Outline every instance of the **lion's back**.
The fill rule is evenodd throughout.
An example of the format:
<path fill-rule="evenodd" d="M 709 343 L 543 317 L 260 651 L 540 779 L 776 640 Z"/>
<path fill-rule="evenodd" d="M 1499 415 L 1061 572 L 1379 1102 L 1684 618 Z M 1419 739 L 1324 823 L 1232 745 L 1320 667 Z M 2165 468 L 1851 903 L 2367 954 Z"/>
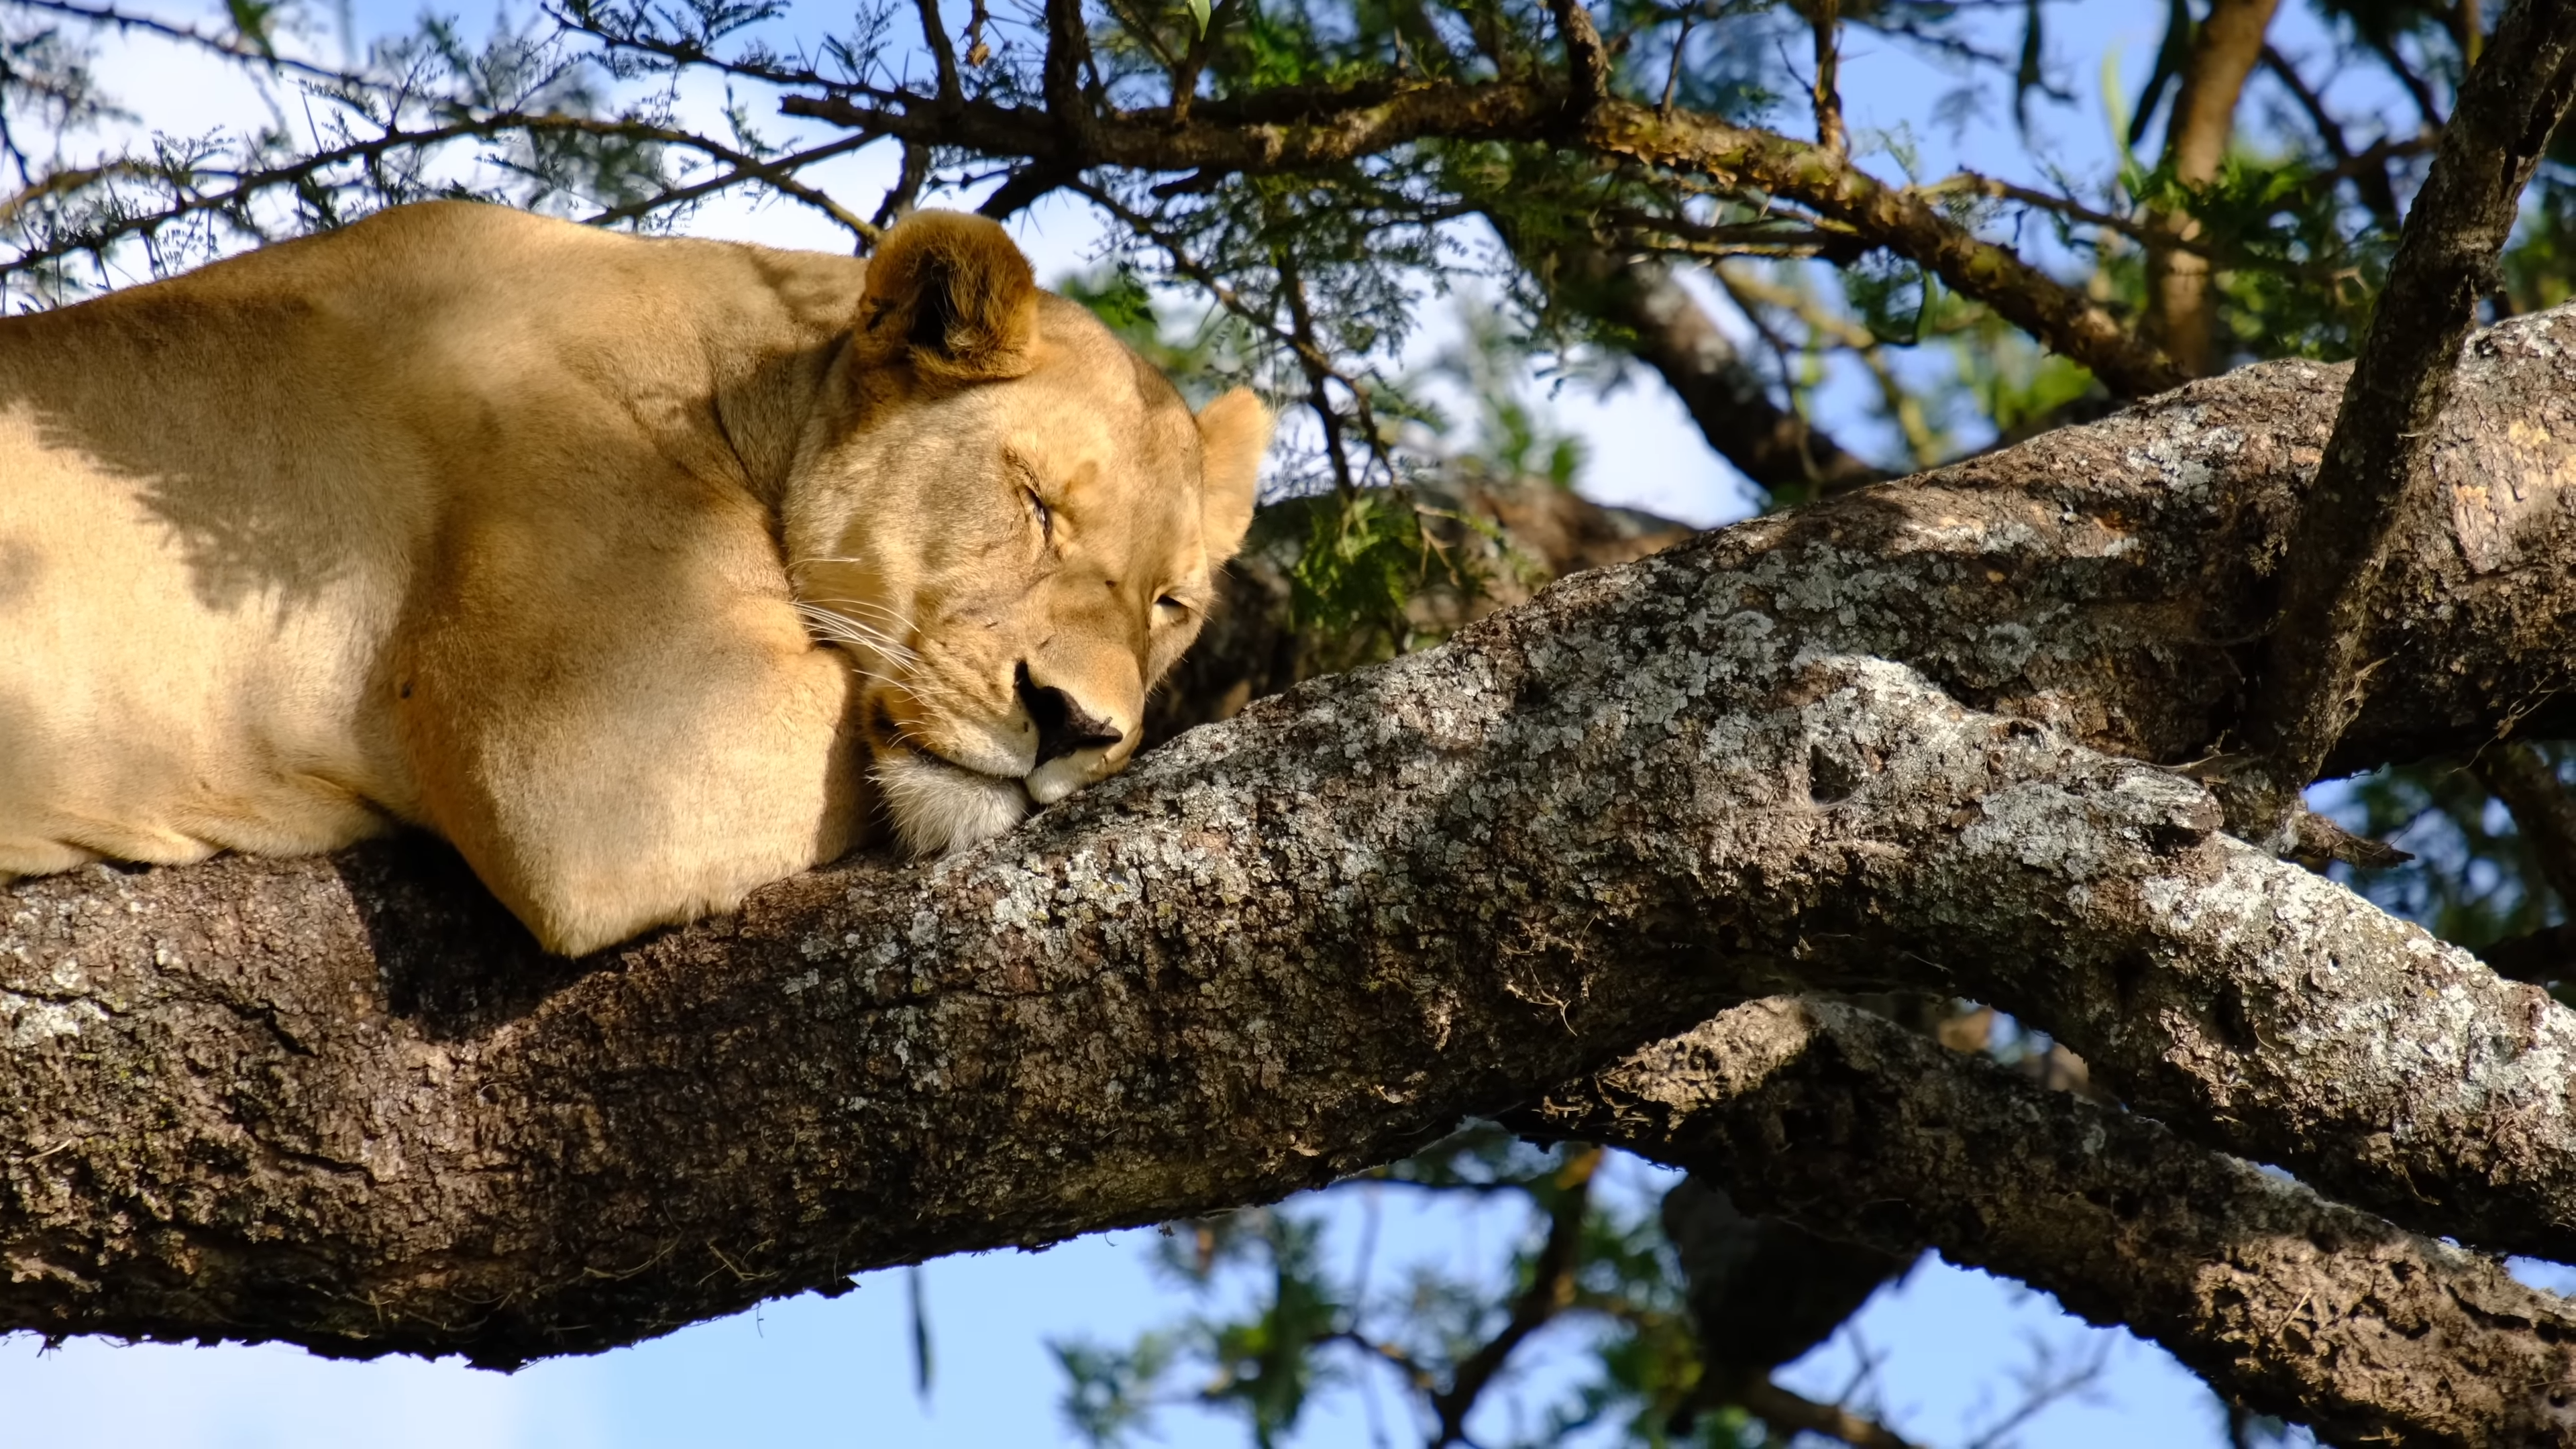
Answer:
<path fill-rule="evenodd" d="M 472 204 L 424 204 L 55 312 L 0 320 L 0 703 L 0 875 L 58 869 L 93 856 L 180 862 L 226 847 L 281 853 L 332 847 L 406 812 L 414 791 L 385 704 L 388 648 L 441 552 L 616 499 L 554 500 L 547 511 L 494 520 L 553 483 L 547 462 L 666 451 L 674 440 L 640 436 L 659 408 L 685 433 L 706 410 L 705 306 L 778 312 L 754 295 L 727 303 L 723 289 L 764 286 L 740 248 L 649 242 Z"/>

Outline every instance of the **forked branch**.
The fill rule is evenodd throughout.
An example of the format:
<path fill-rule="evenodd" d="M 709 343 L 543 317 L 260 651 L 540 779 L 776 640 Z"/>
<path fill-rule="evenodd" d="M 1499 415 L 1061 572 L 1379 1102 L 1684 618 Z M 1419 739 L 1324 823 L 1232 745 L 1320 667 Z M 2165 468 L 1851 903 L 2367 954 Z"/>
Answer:
<path fill-rule="evenodd" d="M 2379 579 L 2391 538 L 2409 508 L 2428 500 L 2430 443 L 2480 300 L 2494 290 L 2499 255 L 2514 226 L 2520 197 L 2576 93 L 2576 6 L 2561 0 L 2515 0 L 2502 17 L 2488 63 L 2472 69 L 2402 232 L 2386 285 L 2345 391 L 2343 406 L 2283 566 L 2283 602 L 2268 643 L 2245 742 L 2253 757 L 2220 781 L 2234 831 L 2278 851 L 2296 848 L 2299 793 L 2317 776 L 2367 688 L 2365 661 Z"/>
<path fill-rule="evenodd" d="M 1525 1129 L 1617 1145 L 1712 1178 L 1749 1209 L 1777 1213 L 1821 1233 L 1899 1253 L 1936 1245 L 1950 1260 L 1989 1268 L 2055 1292 L 2069 1310 L 2161 1341 L 2223 1394 L 2346 1442 L 2433 1446 L 2576 1444 L 2560 1402 L 2576 1373 L 2576 1315 L 2557 1297 L 2520 1286 L 2496 1261 L 2402 1230 L 2239 1161 L 2188 1144 L 2154 1121 L 2042 1089 L 1993 1064 L 1951 1052 L 1886 1020 L 1838 1003 L 1781 998 L 1744 1005 L 1508 1120 Z"/>

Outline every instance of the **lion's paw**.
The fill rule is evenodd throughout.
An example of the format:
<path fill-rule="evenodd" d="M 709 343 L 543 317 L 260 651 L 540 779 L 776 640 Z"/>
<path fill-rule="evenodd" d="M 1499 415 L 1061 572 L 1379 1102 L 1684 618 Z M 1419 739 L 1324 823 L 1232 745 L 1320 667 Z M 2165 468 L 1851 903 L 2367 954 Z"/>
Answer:
<path fill-rule="evenodd" d="M 916 751 L 901 750 L 879 756 L 873 772 L 901 843 L 914 855 L 927 857 L 959 851 L 1005 832 L 1018 823 L 1032 808 L 1028 796 L 1019 781 L 970 771 Z"/>

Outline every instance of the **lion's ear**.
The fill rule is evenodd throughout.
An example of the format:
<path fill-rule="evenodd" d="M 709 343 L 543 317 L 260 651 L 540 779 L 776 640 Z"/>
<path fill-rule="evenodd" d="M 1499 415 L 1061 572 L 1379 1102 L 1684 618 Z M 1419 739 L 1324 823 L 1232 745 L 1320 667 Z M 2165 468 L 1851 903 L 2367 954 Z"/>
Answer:
<path fill-rule="evenodd" d="M 854 340 L 864 364 L 908 363 L 920 376 L 960 382 L 990 381 L 1022 375 L 1032 366 L 1039 296 L 1030 264 L 1000 224 L 981 216 L 927 209 L 909 214 L 887 231 L 869 261 Z"/>
<path fill-rule="evenodd" d="M 1237 553 L 1254 513 L 1259 464 L 1271 440 L 1274 422 L 1270 411 L 1250 389 L 1238 387 L 1210 402 L 1196 417 L 1202 445 L 1202 541 L 1212 564 Z"/>

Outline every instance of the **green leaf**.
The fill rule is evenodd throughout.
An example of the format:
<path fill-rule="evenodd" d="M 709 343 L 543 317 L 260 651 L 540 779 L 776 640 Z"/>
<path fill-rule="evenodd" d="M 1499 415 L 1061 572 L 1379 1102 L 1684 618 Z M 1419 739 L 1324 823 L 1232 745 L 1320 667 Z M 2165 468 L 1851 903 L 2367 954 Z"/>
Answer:
<path fill-rule="evenodd" d="M 271 27 L 278 7 L 272 0 L 225 0 L 229 16 L 235 30 L 241 38 L 265 54 L 274 55 Z"/>
<path fill-rule="evenodd" d="M 1198 33 L 1203 38 L 1206 34 L 1212 18 L 1211 0 L 1184 0 L 1196 22 Z"/>

